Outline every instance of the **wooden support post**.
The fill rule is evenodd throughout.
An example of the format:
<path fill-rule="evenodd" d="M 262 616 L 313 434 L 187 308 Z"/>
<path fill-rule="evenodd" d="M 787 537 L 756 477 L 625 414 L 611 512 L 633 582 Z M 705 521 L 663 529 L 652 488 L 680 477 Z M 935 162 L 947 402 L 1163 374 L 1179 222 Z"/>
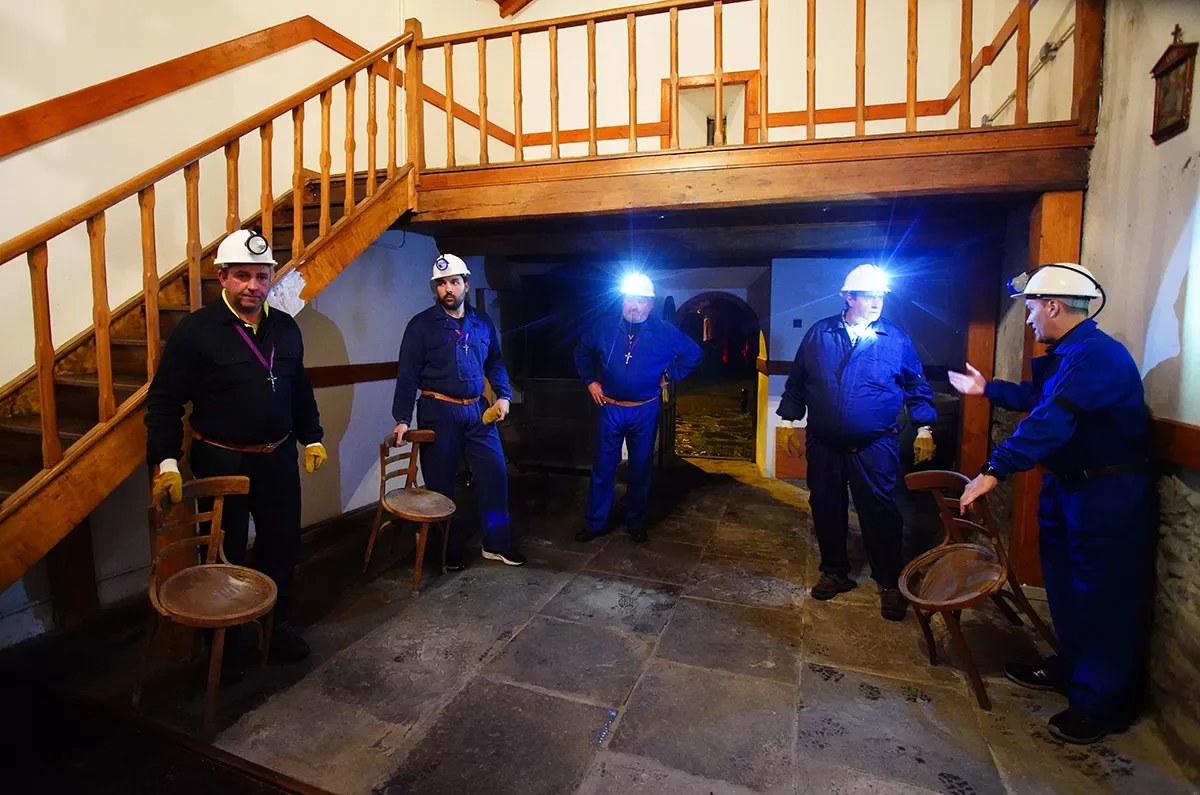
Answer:
<path fill-rule="evenodd" d="M 713 4 L 714 22 L 714 146 L 725 146 L 724 128 L 722 121 L 724 116 L 723 97 L 724 76 L 723 71 L 723 3 L 719 0 Z"/>
<path fill-rule="evenodd" d="M 807 127 L 806 140 L 813 140 L 816 136 L 816 0 L 808 0 L 807 13 L 807 60 L 806 64 L 807 78 Z"/>
<path fill-rule="evenodd" d="M 320 143 L 321 147 L 319 158 L 320 180 L 320 200 L 319 235 L 323 236 L 328 232 L 331 226 L 331 111 L 332 91 L 328 89 L 320 93 L 320 107 L 321 111 L 320 126 Z"/>
<path fill-rule="evenodd" d="M 487 71 L 487 39 L 480 36 L 477 40 L 478 60 L 478 97 L 480 122 L 479 126 L 480 146 L 479 163 L 486 166 L 489 162 L 489 139 L 487 130 L 488 126 Z"/>
<path fill-rule="evenodd" d="M 680 147 L 679 137 L 679 53 L 678 8 L 672 7 L 669 12 L 670 16 L 670 147 L 673 151 Z"/>
<path fill-rule="evenodd" d="M 512 36 L 513 60 L 514 112 L 515 161 L 523 162 L 524 137 L 523 130 L 523 103 L 522 64 L 521 60 L 522 54 L 521 35 L 520 31 L 513 31 Z"/>
<path fill-rule="evenodd" d="M 97 587 L 93 544 L 89 518 L 85 518 L 49 551 L 46 557 L 47 571 L 53 603 L 53 613 L 57 630 L 62 630 L 76 627 L 98 612 L 100 607 Z"/>
<path fill-rule="evenodd" d="M 759 100 L 758 105 L 759 123 L 758 143 L 767 143 L 769 135 L 768 72 L 768 0 L 759 0 L 760 15 L 759 34 Z"/>
<path fill-rule="evenodd" d="M 377 164 L 378 104 L 376 87 L 377 73 L 377 64 L 372 64 L 368 69 L 368 116 L 366 124 L 367 140 L 367 174 L 366 197 L 374 196 L 377 186 Z"/>
<path fill-rule="evenodd" d="M 1075 9 L 1073 94 L 1072 103 L 1072 117 L 1077 123 L 1079 133 L 1085 135 L 1096 134 L 1098 122 L 1102 68 L 1102 55 L 1105 20 L 1105 0 L 1076 0 Z"/>
<path fill-rule="evenodd" d="M 54 366 L 55 360 L 51 326 L 51 314 L 48 283 L 48 252 L 46 244 L 42 243 L 30 249 L 27 256 L 29 262 L 35 341 L 35 359 L 39 397 L 39 411 L 41 423 L 43 467 L 50 468 L 62 459 L 62 449 L 58 431 L 54 385 Z"/>
<path fill-rule="evenodd" d="M 356 203 L 355 194 L 356 173 L 355 162 L 356 142 L 355 111 L 356 75 L 352 74 L 344 82 L 344 87 L 346 98 L 346 125 L 344 146 L 345 156 L 345 191 L 343 209 L 344 216 L 350 215 Z"/>
<path fill-rule="evenodd" d="M 971 125 L 971 101 L 973 41 L 972 36 L 973 14 L 973 0 L 962 0 L 960 40 L 960 77 L 959 114 L 958 125 L 959 129 L 969 129 Z"/>
<path fill-rule="evenodd" d="M 158 301 L 159 295 L 159 284 L 154 213 L 155 209 L 155 187 L 151 185 L 139 192 L 139 203 L 141 226 L 141 237 L 143 268 L 143 284 L 146 330 L 147 360 L 147 380 L 153 380 L 161 353 Z"/>
<path fill-rule="evenodd" d="M 293 225 L 292 258 L 297 261 L 302 255 L 305 249 L 303 234 L 304 219 L 303 214 L 305 186 L 303 168 L 304 114 L 304 105 L 300 104 L 292 110 L 293 126 L 293 170 L 292 181 Z"/>
<path fill-rule="evenodd" d="M 269 243 L 272 242 L 273 230 L 274 199 L 273 192 L 273 157 L 272 150 L 274 121 L 264 124 L 260 129 L 261 156 L 260 215 L 260 230 Z"/>
<path fill-rule="evenodd" d="M 416 172 L 418 183 L 420 174 L 426 167 L 424 148 L 424 120 L 423 109 L 424 103 L 422 92 L 424 86 L 423 73 L 423 52 L 419 46 L 423 38 L 421 21 L 410 17 L 405 23 L 405 33 L 412 33 L 413 37 L 406 52 L 406 72 L 404 77 L 407 144 L 408 161 L 412 163 Z"/>
<path fill-rule="evenodd" d="M 445 73 L 446 118 L 447 154 L 446 168 L 456 168 L 455 118 L 452 111 L 454 104 L 453 51 L 453 44 L 447 41 L 443 46 L 443 53 Z"/>
<path fill-rule="evenodd" d="M 551 159 L 559 160 L 560 154 L 559 129 L 559 91 L 558 82 L 559 76 L 558 71 L 558 30 L 556 26 L 551 26 L 548 31 L 549 39 L 550 74 L 550 114 L 551 136 Z"/>
<path fill-rule="evenodd" d="M 907 35 L 907 69 L 906 92 L 906 132 L 916 132 L 917 71 L 918 57 L 918 6 L 919 0 L 908 0 Z"/>
<path fill-rule="evenodd" d="M 1030 229 L 1029 267 L 1052 262 L 1079 262 L 1081 249 L 1083 193 L 1079 191 L 1047 193 L 1040 197 L 1032 213 Z M 1014 478 L 1013 523 L 1009 554 L 1019 579 L 1024 584 L 1038 585 L 1042 583 L 1038 550 L 1038 533 L 1037 510 L 1040 487 L 1040 473 L 1037 469 L 1017 474 Z M 1023 381 L 1031 377 L 1030 364 L 1033 357 L 1041 354 L 1043 346 L 1037 344 L 1030 329 L 1025 326 Z"/>
<path fill-rule="evenodd" d="M 239 171 L 240 141 L 236 139 L 225 145 L 227 195 L 226 234 L 230 233 L 239 228 L 240 222 L 239 197 Z"/>
<path fill-rule="evenodd" d="M 98 417 L 100 422 L 107 422 L 116 414 L 116 408 L 113 383 L 111 344 L 111 317 L 107 283 L 105 242 L 106 230 L 106 220 L 103 212 L 87 220 L 86 226 L 89 240 L 93 302 L 93 318 L 98 387 Z"/>
<path fill-rule="evenodd" d="M 994 376 L 996 330 L 1000 308 L 1000 261 L 991 248 L 974 247 L 968 253 L 968 277 L 972 286 L 969 292 L 968 323 L 965 347 L 965 359 L 989 380 Z M 987 459 L 990 448 L 991 405 L 987 398 L 981 397 L 963 397 L 960 406 L 961 443 L 958 470 L 972 475 L 978 472 Z"/>
<path fill-rule="evenodd" d="M 398 135 L 397 112 L 397 72 L 396 65 L 398 57 L 398 50 L 392 52 L 388 58 L 388 76 L 389 80 L 387 116 L 388 122 L 388 157 L 386 173 L 389 180 L 394 176 L 397 169 L 397 143 Z"/>
<path fill-rule="evenodd" d="M 185 183 L 187 272 L 189 285 L 189 308 L 194 311 L 200 308 L 202 303 L 200 261 L 202 251 L 200 237 L 199 178 L 199 160 L 184 166 L 183 172 Z"/>
<path fill-rule="evenodd" d="M 857 0 L 856 11 L 855 106 L 855 135 L 860 137 L 865 134 L 865 73 L 866 51 L 866 0 Z"/>
<path fill-rule="evenodd" d="M 1030 0 L 1018 0 L 1018 23 L 1016 59 L 1017 73 L 1016 77 L 1015 124 L 1022 125 L 1028 123 L 1029 48 L 1030 44 Z"/>
<path fill-rule="evenodd" d="M 596 25 L 594 20 L 589 20 L 586 27 L 587 35 L 588 81 L 587 89 L 588 95 L 588 132 L 589 156 L 597 156 L 597 89 L 596 66 Z"/>
<path fill-rule="evenodd" d="M 627 16 L 628 83 L 629 125 L 628 138 L 629 142 L 628 151 L 635 154 L 638 150 L 637 119 L 637 88 L 638 90 L 636 39 L 636 15 L 630 12 Z"/>

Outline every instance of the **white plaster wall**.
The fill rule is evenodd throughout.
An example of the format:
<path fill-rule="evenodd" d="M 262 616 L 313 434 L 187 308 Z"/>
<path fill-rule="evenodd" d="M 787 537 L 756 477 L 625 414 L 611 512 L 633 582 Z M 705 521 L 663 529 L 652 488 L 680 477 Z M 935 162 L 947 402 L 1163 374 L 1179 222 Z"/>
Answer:
<path fill-rule="evenodd" d="M 1200 4 L 1183 0 L 1111 0 L 1107 13 L 1100 123 L 1084 208 L 1083 261 L 1108 288 L 1109 302 L 1098 324 L 1125 344 L 1141 367 L 1150 407 L 1156 416 L 1200 424 L 1200 211 L 1196 208 L 1200 185 L 1200 125 L 1195 121 L 1196 103 L 1194 92 L 1192 128 L 1156 147 L 1150 137 L 1154 98 L 1150 69 L 1170 43 L 1173 25 L 1181 25 L 1185 41 L 1200 40 Z"/>

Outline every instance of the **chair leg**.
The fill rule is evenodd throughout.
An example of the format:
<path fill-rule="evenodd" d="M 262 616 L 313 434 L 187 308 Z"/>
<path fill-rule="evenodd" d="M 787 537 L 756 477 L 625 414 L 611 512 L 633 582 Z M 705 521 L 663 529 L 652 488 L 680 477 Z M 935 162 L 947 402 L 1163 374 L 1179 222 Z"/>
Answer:
<path fill-rule="evenodd" d="M 444 576 L 447 572 L 446 565 L 446 559 L 447 555 L 450 530 L 451 525 L 449 520 L 441 522 L 442 550 L 442 568 L 441 572 Z"/>
<path fill-rule="evenodd" d="M 274 610 L 271 610 L 264 618 L 265 623 L 263 627 L 262 641 L 260 645 L 261 651 L 261 660 L 260 664 L 264 669 L 267 665 L 270 643 L 272 635 L 274 619 Z"/>
<path fill-rule="evenodd" d="M 983 682 L 962 634 L 959 617 L 959 611 L 949 611 L 942 614 L 948 626 L 955 649 L 961 659 L 979 704 L 982 709 L 990 711 L 991 705 Z"/>
<path fill-rule="evenodd" d="M 914 608 L 914 613 L 918 619 L 922 631 L 927 644 L 929 659 L 931 665 L 937 665 L 939 661 L 937 655 L 936 647 L 930 624 L 930 615 L 918 609 Z"/>
<path fill-rule="evenodd" d="M 132 697 L 132 706 L 135 708 L 139 706 L 143 685 L 149 673 L 153 656 L 154 644 L 162 617 L 157 611 L 151 608 L 150 613 L 150 618 L 145 645 L 140 663 Z"/>
<path fill-rule="evenodd" d="M 1056 654 L 1060 653 L 1060 647 L 1053 632 L 1035 611 L 1027 598 L 1018 582 L 1011 578 L 1009 582 L 1014 600 L 1018 607 L 1029 619 L 1031 623 Z"/>
<path fill-rule="evenodd" d="M 1020 617 L 1005 600 L 1000 592 L 992 594 L 991 598 L 999 610 L 1012 625 L 1022 627 L 1023 623 Z"/>
<path fill-rule="evenodd" d="M 211 736 L 215 713 L 216 697 L 220 681 L 221 668 L 226 630 L 222 627 L 214 630 L 205 699 L 203 731 L 205 737 Z"/>
<path fill-rule="evenodd" d="M 413 577 L 412 594 L 414 597 L 419 596 L 420 588 L 420 582 L 424 555 L 428 537 L 429 523 L 426 522 L 421 524 L 416 536 L 416 551 Z"/>
<path fill-rule="evenodd" d="M 383 506 L 382 501 L 377 505 L 377 510 L 369 538 L 362 568 L 363 575 L 367 572 L 373 549 L 377 539 L 377 536 L 381 528 Z"/>

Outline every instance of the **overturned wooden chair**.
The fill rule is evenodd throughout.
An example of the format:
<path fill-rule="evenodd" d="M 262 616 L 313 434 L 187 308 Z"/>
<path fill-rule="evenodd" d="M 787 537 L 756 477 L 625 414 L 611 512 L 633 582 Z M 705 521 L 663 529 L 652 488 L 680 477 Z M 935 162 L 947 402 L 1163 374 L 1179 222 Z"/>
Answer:
<path fill-rule="evenodd" d="M 420 445 L 432 443 L 436 437 L 433 430 L 408 430 L 403 440 L 410 443 L 408 450 L 391 455 L 395 440 L 393 435 L 385 436 L 380 445 L 380 497 L 362 568 L 364 574 L 367 570 L 379 531 L 394 518 L 418 524 L 412 591 L 413 596 L 419 596 L 421 574 L 430 525 L 438 525 L 442 535 L 442 573 L 445 573 L 445 564 L 450 528 L 450 520 L 456 510 L 455 502 L 443 495 L 417 486 L 416 479 Z M 402 488 L 388 490 L 389 480 L 405 478 Z M 384 511 L 391 515 L 387 520 L 383 520 Z"/>
<path fill-rule="evenodd" d="M 191 627 L 213 630 L 206 688 L 203 730 L 206 736 L 211 733 L 221 672 L 226 628 L 253 622 L 257 630 L 262 663 L 266 663 L 271 631 L 271 613 L 277 600 L 277 585 L 268 575 L 253 569 L 228 563 L 223 548 L 222 520 L 225 497 L 249 493 L 249 479 L 243 475 L 194 480 L 183 485 L 181 506 L 172 509 L 165 497 L 150 506 L 153 552 L 147 591 L 154 610 L 141 666 L 133 697 L 134 707 L 139 703 L 143 681 L 149 669 L 155 638 L 163 623 L 172 622 Z M 166 543 L 166 537 L 194 527 L 196 533 L 204 522 L 209 522 L 207 535 L 193 535 Z M 211 499 L 211 508 L 200 512 L 197 501 Z M 182 568 L 164 577 L 164 571 L 176 567 L 175 561 L 185 561 Z M 206 548 L 204 563 L 196 562 L 198 548 Z M 267 616 L 265 628 L 257 619 Z"/>
<path fill-rule="evenodd" d="M 1021 625 L 1021 619 L 1005 600 L 1011 600 L 1053 649 L 1059 649 L 1054 635 L 1033 609 L 1014 575 L 1002 541 L 995 529 L 983 497 L 976 500 L 969 510 L 970 519 L 959 517 L 959 497 L 970 479 L 952 471 L 930 470 L 906 474 L 905 481 L 909 491 L 929 491 L 934 498 L 946 535 L 942 544 L 918 556 L 905 567 L 900 575 L 899 588 L 913 607 L 928 647 L 931 665 L 939 662 L 930 623 L 931 616 L 939 612 L 945 621 L 954 647 L 963 663 L 981 709 L 990 710 L 990 700 L 961 630 L 960 617 L 962 611 L 990 599 L 1012 624 Z M 981 539 L 986 543 L 975 543 L 973 539 Z"/>

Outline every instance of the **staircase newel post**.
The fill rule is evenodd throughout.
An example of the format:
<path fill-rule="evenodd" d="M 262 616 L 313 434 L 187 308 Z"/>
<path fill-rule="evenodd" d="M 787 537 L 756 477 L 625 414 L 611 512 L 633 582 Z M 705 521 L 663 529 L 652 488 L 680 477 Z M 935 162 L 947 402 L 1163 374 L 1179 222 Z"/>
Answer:
<path fill-rule="evenodd" d="M 424 122 L 423 111 L 423 55 L 420 45 L 423 37 L 421 22 L 415 18 L 410 18 L 405 21 L 405 32 L 413 35 L 412 41 L 407 45 L 404 81 L 405 93 L 405 110 L 407 134 L 407 160 L 412 163 L 417 174 L 425 169 L 425 159 L 423 143 Z"/>

